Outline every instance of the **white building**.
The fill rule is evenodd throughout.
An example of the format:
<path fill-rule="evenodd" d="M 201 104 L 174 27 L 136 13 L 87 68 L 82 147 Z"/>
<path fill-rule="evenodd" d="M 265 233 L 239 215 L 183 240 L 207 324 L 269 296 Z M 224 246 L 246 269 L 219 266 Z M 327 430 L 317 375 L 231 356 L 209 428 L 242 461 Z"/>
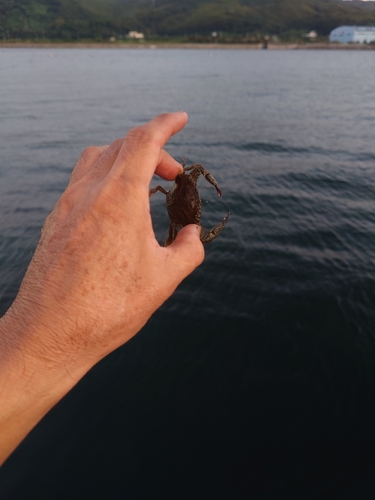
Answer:
<path fill-rule="evenodd" d="M 318 35 L 316 31 L 312 30 L 314 31 L 311 31 L 305 35 L 305 37 L 311 40 L 316 39 Z"/>
<path fill-rule="evenodd" d="M 132 39 L 144 39 L 144 34 L 140 32 L 134 31 L 129 31 L 127 38 Z"/>
<path fill-rule="evenodd" d="M 355 26 L 341 26 L 334 29 L 330 34 L 330 42 L 351 43 L 369 43 L 375 40 L 375 27 Z"/>

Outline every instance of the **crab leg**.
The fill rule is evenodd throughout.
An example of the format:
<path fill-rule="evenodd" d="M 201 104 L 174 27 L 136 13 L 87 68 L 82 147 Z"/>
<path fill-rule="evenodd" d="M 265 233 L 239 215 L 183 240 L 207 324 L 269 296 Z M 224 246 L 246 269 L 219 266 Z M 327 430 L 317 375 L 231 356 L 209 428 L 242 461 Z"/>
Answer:
<path fill-rule="evenodd" d="M 167 192 L 162 186 L 159 185 L 149 191 L 149 195 L 151 198 L 151 195 L 157 192 L 158 191 L 159 191 L 166 195 L 168 194 L 168 190 Z"/>
<path fill-rule="evenodd" d="M 214 178 L 201 164 L 196 164 L 189 167 L 185 167 L 183 171 L 192 171 L 190 175 L 191 175 L 196 182 L 199 176 L 199 175 L 203 175 L 208 182 L 215 187 L 219 196 L 222 197 L 222 194 L 215 179 Z"/>
<path fill-rule="evenodd" d="M 218 236 L 224 227 L 230 215 L 230 211 L 226 216 L 222 221 L 222 222 L 213 228 L 209 231 L 207 231 L 203 228 L 201 228 L 201 233 L 200 238 L 203 244 L 204 243 L 208 243 Z"/>
<path fill-rule="evenodd" d="M 171 221 L 169 227 L 168 237 L 167 238 L 165 242 L 164 247 L 166 247 L 170 245 L 175 239 L 177 235 L 179 225 Z"/>

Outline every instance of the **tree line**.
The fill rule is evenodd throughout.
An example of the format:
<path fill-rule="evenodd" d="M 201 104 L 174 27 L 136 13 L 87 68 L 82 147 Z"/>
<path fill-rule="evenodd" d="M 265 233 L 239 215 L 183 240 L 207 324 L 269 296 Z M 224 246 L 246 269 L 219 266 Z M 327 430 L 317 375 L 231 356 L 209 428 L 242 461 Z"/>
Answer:
<path fill-rule="evenodd" d="M 340 0 L 0 0 L 0 37 L 8 39 L 104 40 L 112 36 L 121 37 L 131 30 L 143 31 L 147 37 L 166 37 L 170 36 L 191 37 L 208 36 L 215 31 L 228 36 L 277 35 L 282 36 L 286 34 L 314 30 L 321 35 L 328 35 L 332 29 L 342 24 L 359 25 L 375 25 L 375 11 L 372 4 L 357 1 L 344 3 Z"/>

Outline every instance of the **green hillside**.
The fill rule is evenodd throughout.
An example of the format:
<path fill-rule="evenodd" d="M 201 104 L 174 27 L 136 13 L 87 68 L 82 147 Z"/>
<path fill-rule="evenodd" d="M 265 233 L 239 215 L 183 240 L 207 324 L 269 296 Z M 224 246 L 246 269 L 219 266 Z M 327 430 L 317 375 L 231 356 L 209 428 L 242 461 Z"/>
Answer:
<path fill-rule="evenodd" d="M 335 27 L 342 24 L 375 25 L 375 3 L 358 1 L 346 2 L 339 0 L 0 0 L 0 36 L 4 39 L 31 39 L 40 38 L 69 40 L 86 39 L 107 39 L 111 36 L 122 36 L 130 30 L 141 30 L 148 36 L 168 36 L 207 35 L 214 31 L 229 34 L 262 34 L 281 35 L 288 32 L 292 32 L 316 30 L 320 35 L 326 35 Z"/>

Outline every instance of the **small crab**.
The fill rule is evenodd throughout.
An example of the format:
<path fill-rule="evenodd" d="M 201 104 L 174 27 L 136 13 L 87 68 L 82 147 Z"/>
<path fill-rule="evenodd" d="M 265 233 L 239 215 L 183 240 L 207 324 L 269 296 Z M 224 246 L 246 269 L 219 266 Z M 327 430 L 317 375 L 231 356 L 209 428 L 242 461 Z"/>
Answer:
<path fill-rule="evenodd" d="M 170 245 L 176 238 L 179 227 L 194 224 L 200 225 L 202 203 L 196 183 L 200 175 L 203 175 L 207 181 L 215 187 L 219 196 L 223 197 L 216 181 L 210 173 L 201 164 L 195 164 L 186 168 L 186 160 L 182 165 L 183 171 L 177 175 L 175 182 L 171 190 L 167 191 L 159 185 L 149 191 L 150 196 L 158 191 L 163 192 L 166 196 L 166 201 L 167 209 L 170 219 L 169 232 L 164 246 Z M 202 243 L 209 243 L 220 234 L 229 217 L 230 213 L 220 223 L 209 231 L 206 231 L 202 226 L 200 237 Z M 187 174 L 188 170 L 192 172 Z"/>

